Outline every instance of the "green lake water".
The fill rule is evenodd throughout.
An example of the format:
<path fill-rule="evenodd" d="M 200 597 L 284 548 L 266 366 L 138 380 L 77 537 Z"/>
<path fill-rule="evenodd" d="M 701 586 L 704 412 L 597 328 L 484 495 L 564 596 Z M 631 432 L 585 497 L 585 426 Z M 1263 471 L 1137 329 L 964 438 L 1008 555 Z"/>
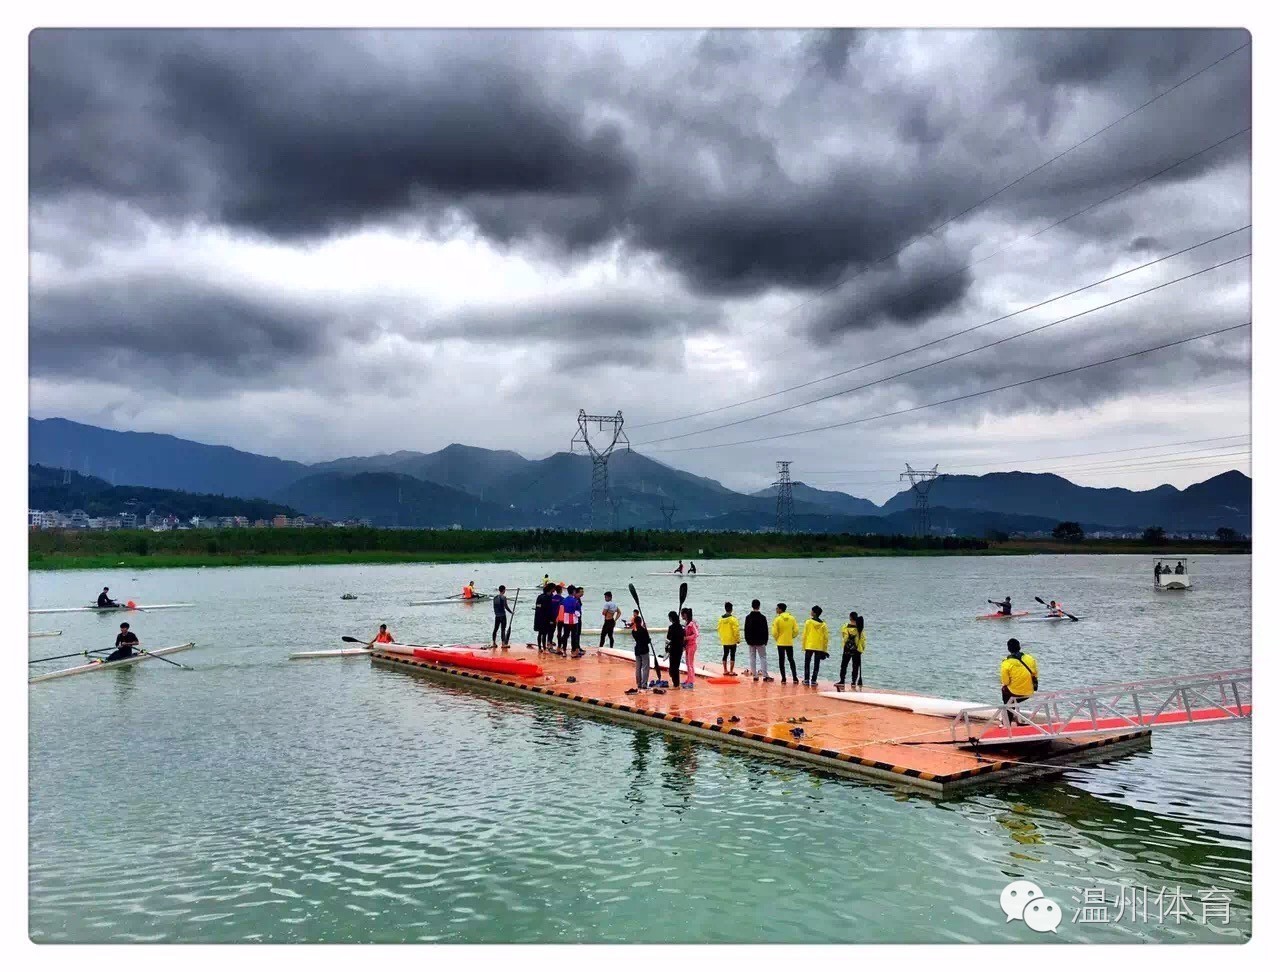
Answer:
<path fill-rule="evenodd" d="M 1251 734 L 1248 722 L 1157 731 L 1151 750 L 1058 777 L 944 800 L 796 768 L 786 763 L 371 666 L 366 659 L 288 662 L 289 651 L 336 648 L 341 634 L 369 637 L 384 620 L 402 641 L 487 642 L 493 616 L 487 604 L 409 608 L 408 600 L 454 593 L 472 577 L 482 589 L 533 584 L 545 573 L 587 586 L 588 619 L 596 616 L 606 587 L 628 608 L 627 581 L 636 582 L 651 621 L 674 605 L 677 579 L 651 575 L 669 563 L 536 563 L 464 566 L 356 566 L 32 573 L 32 607 L 87 604 L 103 585 L 139 603 L 196 602 L 194 608 L 128 616 L 147 647 L 194 641 L 185 672 L 159 661 L 30 686 L 30 936 L 37 942 L 1020 942 L 1243 941 L 1251 934 Z M 1195 557 L 1191 593 L 1153 592 L 1150 558 L 1123 555 L 702 561 L 688 600 L 704 627 L 703 663 L 713 662 L 714 619 L 724 601 L 787 601 L 799 617 L 815 602 L 836 622 L 854 608 L 867 618 L 866 684 L 982 701 L 998 697 L 998 667 L 1012 630 L 1040 660 L 1043 690 L 1249 666 L 1250 558 Z M 108 646 L 121 616 L 32 615 L 32 630 L 63 629 L 62 637 L 31 640 L 30 658 Z M 1005 919 L 998 898 L 1012 880 L 1032 880 L 1064 913 L 1055 937 Z M 1037 595 L 1059 598 L 1084 621 L 1060 625 L 975 622 L 987 599 L 1008 594 L 1023 608 Z M 531 593 L 522 593 L 516 637 L 529 637 Z M 1229 918 L 1205 921 L 1206 897 L 1229 902 Z M 1128 902 L 1145 893 L 1147 918 Z"/>

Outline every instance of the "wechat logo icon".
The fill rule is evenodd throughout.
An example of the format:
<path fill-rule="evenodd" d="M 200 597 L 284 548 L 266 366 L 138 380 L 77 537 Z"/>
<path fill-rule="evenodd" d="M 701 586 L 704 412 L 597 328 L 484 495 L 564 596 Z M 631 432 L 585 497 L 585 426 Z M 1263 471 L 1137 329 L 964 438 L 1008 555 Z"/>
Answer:
<path fill-rule="evenodd" d="M 1006 916 L 1006 922 L 1020 920 L 1033 930 L 1041 933 L 1050 932 L 1055 933 L 1062 920 L 1062 912 L 1057 903 L 1045 897 L 1042 890 L 1032 882 L 1024 880 L 1010 882 L 1002 891 L 1000 897 L 1000 905 Z"/>

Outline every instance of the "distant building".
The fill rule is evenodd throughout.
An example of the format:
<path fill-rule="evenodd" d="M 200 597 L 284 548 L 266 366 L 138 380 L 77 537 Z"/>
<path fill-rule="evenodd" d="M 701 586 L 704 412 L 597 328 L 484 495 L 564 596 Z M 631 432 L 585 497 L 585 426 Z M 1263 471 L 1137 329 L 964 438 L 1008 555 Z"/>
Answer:
<path fill-rule="evenodd" d="M 287 527 L 291 524 L 289 518 L 283 514 L 278 514 L 273 517 L 272 523 L 272 527 L 281 528 Z"/>
<path fill-rule="evenodd" d="M 253 528 L 267 528 L 273 525 L 271 523 L 265 519 L 258 519 L 253 522 Z"/>
<path fill-rule="evenodd" d="M 67 522 L 70 527 L 78 529 L 87 529 L 89 526 L 89 518 L 87 512 L 77 509 L 72 511 L 67 517 Z"/>
<path fill-rule="evenodd" d="M 137 529 L 137 517 L 135 513 L 129 512 L 127 513 L 119 513 L 118 518 L 120 523 L 120 527 L 124 529 Z"/>
<path fill-rule="evenodd" d="M 289 525 L 296 528 L 308 527 L 311 526 L 304 516 L 298 516 L 289 521 Z"/>
<path fill-rule="evenodd" d="M 28 512 L 29 518 L 29 527 L 39 529 L 46 529 L 53 528 L 57 522 L 57 511 L 51 511 L 29 510 Z"/>

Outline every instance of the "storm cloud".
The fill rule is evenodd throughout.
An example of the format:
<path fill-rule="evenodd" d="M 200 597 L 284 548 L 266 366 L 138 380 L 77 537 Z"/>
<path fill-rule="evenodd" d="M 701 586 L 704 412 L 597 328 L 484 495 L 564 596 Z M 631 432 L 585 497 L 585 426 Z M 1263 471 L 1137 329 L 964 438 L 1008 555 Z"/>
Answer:
<path fill-rule="evenodd" d="M 556 409 L 625 407 L 638 425 L 729 404 L 929 340 L 1250 222 L 1250 37 L 1233 30 L 671 31 L 56 30 L 30 35 L 31 362 L 34 412 L 61 415 L 86 371 L 109 388 L 122 373 L 175 393 L 285 396 L 273 420 L 309 431 L 321 377 L 329 397 L 355 394 L 372 371 L 403 395 L 430 395 L 444 425 L 493 405 L 516 412 L 487 445 L 536 453 L 560 446 L 545 430 Z M 762 435 L 1015 381 L 1041 360 L 1077 362 L 1248 319 L 1248 263 L 1139 309 L 986 353 L 736 430 Z M 1175 386 L 1248 377 L 1248 332 L 1178 351 L 949 410 L 949 423 L 1057 409 L 1072 414 Z M 129 419 L 160 431 L 202 433 L 249 449 L 294 440 L 298 459 L 367 449 L 376 409 L 361 431 L 328 428 L 324 439 L 246 426 L 230 407 L 225 428 L 183 412 L 180 399 Z M 431 448 L 457 437 L 424 424 L 409 442 L 397 422 L 373 434 L 380 448 Z M 724 460 L 690 453 L 690 467 L 754 486 L 757 473 Z M 858 376 L 869 380 L 970 346 L 960 343 Z M 895 448 L 909 437 L 897 425 L 876 448 Z M 705 420 L 661 426 L 672 434 L 715 423 Z M 833 434 L 811 448 L 842 448 L 851 439 Z M 729 410 L 730 420 L 767 408 Z"/>

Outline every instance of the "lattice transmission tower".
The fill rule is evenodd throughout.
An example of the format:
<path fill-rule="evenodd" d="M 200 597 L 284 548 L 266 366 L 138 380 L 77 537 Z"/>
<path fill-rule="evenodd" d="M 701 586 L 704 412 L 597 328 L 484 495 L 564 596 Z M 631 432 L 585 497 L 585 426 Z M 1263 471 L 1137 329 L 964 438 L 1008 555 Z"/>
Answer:
<path fill-rule="evenodd" d="M 620 410 L 614 416 L 590 415 L 580 409 L 578 416 L 578 430 L 571 442 L 571 452 L 581 445 L 588 453 L 593 461 L 591 493 L 591 529 L 596 530 L 607 529 L 612 509 L 608 469 L 608 458 L 620 444 L 630 451 L 630 443 L 623 430 L 624 419 Z M 592 425 L 599 434 L 595 442 L 589 437 Z"/>
<path fill-rule="evenodd" d="M 678 508 L 674 502 L 668 504 L 665 500 L 659 503 L 659 509 L 664 521 L 664 529 L 669 531 L 673 529 L 673 517 Z"/>
<path fill-rule="evenodd" d="M 941 478 L 936 465 L 930 470 L 913 470 L 910 464 L 906 464 L 906 472 L 900 474 L 900 480 L 908 480 L 915 497 L 915 523 L 917 536 L 928 536 L 931 528 L 928 494 L 933 485 Z"/>
<path fill-rule="evenodd" d="M 790 469 L 791 461 L 776 461 L 778 480 L 773 484 L 776 488 L 776 506 L 775 527 L 777 531 L 787 533 L 794 532 L 793 484 L 791 478 Z"/>

